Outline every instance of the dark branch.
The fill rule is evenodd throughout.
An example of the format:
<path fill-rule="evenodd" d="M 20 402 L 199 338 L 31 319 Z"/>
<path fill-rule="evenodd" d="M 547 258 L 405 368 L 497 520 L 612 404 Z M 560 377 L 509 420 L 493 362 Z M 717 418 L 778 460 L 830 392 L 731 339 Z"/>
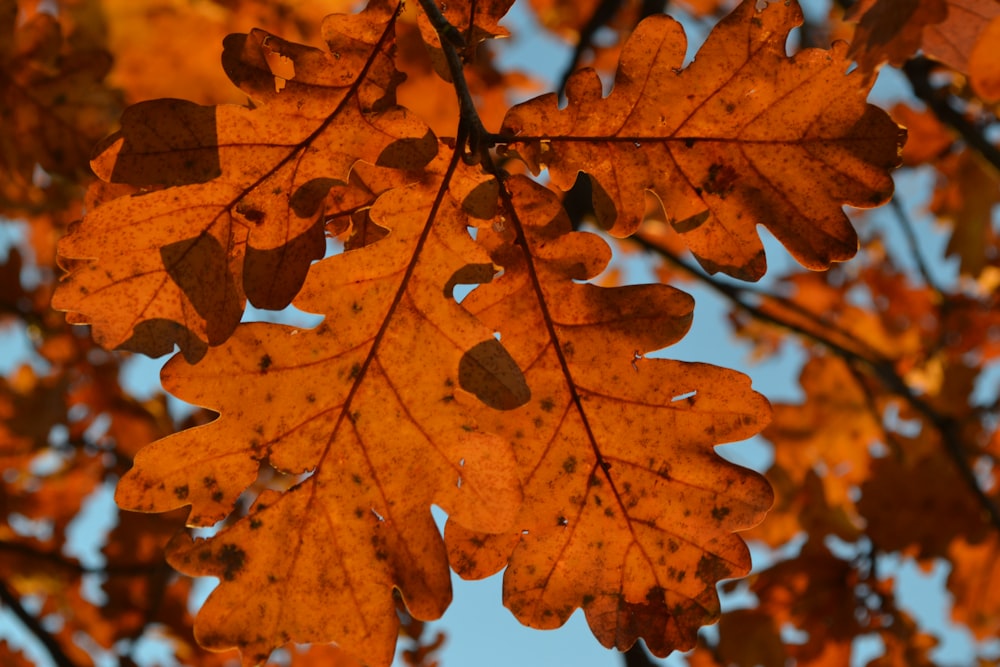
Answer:
<path fill-rule="evenodd" d="M 467 47 L 459 30 L 449 23 L 433 0 L 419 0 L 421 6 L 438 34 L 459 103 L 460 111 L 460 121 L 457 139 L 457 150 L 464 151 L 463 159 L 469 164 L 488 160 L 487 150 L 497 143 L 498 137 L 487 131 L 483 125 L 464 75 L 464 64 L 458 49 Z"/>
<path fill-rule="evenodd" d="M 0 600 L 42 644 L 58 667 L 77 667 L 73 661 L 68 657 L 54 637 L 42 627 L 38 619 L 27 611 L 22 605 L 19 597 L 10 589 L 5 581 L 0 581 Z"/>
<path fill-rule="evenodd" d="M 998 170 L 1000 170 L 1000 150 L 985 137 L 984 133 L 958 110 L 952 106 L 946 90 L 936 88 L 931 84 L 930 76 L 937 65 L 932 61 L 923 57 L 915 57 L 906 62 L 903 67 L 903 71 L 906 75 L 916 96 L 929 106 L 939 120 L 957 132 L 970 147 L 977 151 Z"/>
<path fill-rule="evenodd" d="M 905 238 L 918 270 L 925 284 L 939 296 L 943 296 L 943 291 L 933 278 L 923 257 L 914 229 L 912 221 L 901 204 L 898 193 L 893 196 L 889 202 Z"/>
<path fill-rule="evenodd" d="M 570 61 L 564 70 L 557 89 L 560 96 L 564 94 L 566 85 L 573 72 L 578 68 L 584 54 L 593 47 L 593 40 L 598 30 L 610 22 L 621 8 L 622 0 L 603 0 L 598 5 L 582 29 Z M 655 14 L 664 14 L 669 0 L 643 0 L 639 16 L 639 20 Z"/>

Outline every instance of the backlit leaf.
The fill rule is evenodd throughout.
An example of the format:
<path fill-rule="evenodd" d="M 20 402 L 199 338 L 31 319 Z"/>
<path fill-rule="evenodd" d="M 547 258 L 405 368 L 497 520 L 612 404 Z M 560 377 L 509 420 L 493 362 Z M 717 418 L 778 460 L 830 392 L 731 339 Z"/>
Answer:
<path fill-rule="evenodd" d="M 176 357 L 164 368 L 163 383 L 174 395 L 221 412 L 218 421 L 176 434 L 145 448 L 118 487 L 117 500 L 123 506 L 144 511 L 160 511 L 191 504 L 190 524 L 207 526 L 228 515 L 240 494 L 253 482 L 262 461 L 289 475 L 309 474 L 286 492 L 265 491 L 247 515 L 209 540 L 177 539 L 171 549 L 170 562 L 188 574 L 219 577 L 223 583 L 208 599 L 195 627 L 200 643 L 211 648 L 240 647 L 248 664 L 265 659 L 273 648 L 287 642 L 337 642 L 375 666 L 391 663 L 398 625 L 392 591 L 398 587 L 411 614 L 429 620 L 442 614 L 451 598 L 446 551 L 430 514 L 431 502 L 444 508 L 452 519 L 472 529 L 491 532 L 508 529 L 516 516 L 521 495 L 513 457 L 505 440 L 482 431 L 470 409 L 471 393 L 494 408 L 511 409 L 528 401 L 529 391 L 519 370 L 489 331 L 452 299 L 452 277 L 468 265 L 491 265 L 466 231 L 475 191 L 484 178 L 460 164 L 456 153 L 444 176 L 384 194 L 371 210 L 371 219 L 390 233 L 375 243 L 329 258 L 314 266 L 295 304 L 303 310 L 327 314 L 327 321 L 311 331 L 264 323 L 241 324 L 227 342 L 211 351 L 194 367 Z"/>
<path fill-rule="evenodd" d="M 742 541 L 732 533 L 759 522 L 771 502 L 770 489 L 759 475 L 725 462 L 712 451 L 714 445 L 747 437 L 760 429 L 769 418 L 769 406 L 742 375 L 716 367 L 639 356 L 679 340 L 689 326 L 692 301 L 686 294 L 660 284 L 610 288 L 573 283 L 597 275 L 607 260 L 605 244 L 596 235 L 573 232 L 553 193 L 520 176 L 509 179 L 499 224 L 478 231 L 504 271 L 502 277 L 477 289 L 462 303 L 496 329 L 524 372 L 532 391 L 532 401 L 512 414 L 483 413 L 481 424 L 513 441 L 526 498 L 513 533 L 488 537 L 449 522 L 446 533 L 455 569 L 464 577 L 485 577 L 504 567 L 504 604 L 525 624 L 543 629 L 560 626 L 580 607 L 601 644 L 626 650 L 641 636 L 656 656 L 692 646 L 699 626 L 718 619 L 717 581 L 747 573 L 750 558 Z"/>
<path fill-rule="evenodd" d="M 246 300 L 261 308 L 281 309 L 300 289 L 310 262 L 324 256 L 323 199 L 331 184 L 344 181 L 358 159 L 400 168 L 421 166 L 433 156 L 434 142 L 423 123 L 393 105 L 393 92 L 399 77 L 392 64 L 394 8 L 377 1 L 359 15 L 330 15 L 323 25 L 327 51 L 291 43 L 259 30 L 226 38 L 223 64 L 230 78 L 260 106 L 256 108 L 228 105 L 205 107 L 178 100 L 155 100 L 130 107 L 122 121 L 123 129 L 105 141 L 92 166 L 104 180 L 155 189 L 111 200 L 88 214 L 59 245 L 62 257 L 88 261 L 75 263 L 54 297 L 53 306 L 76 313 L 75 321 L 91 323 L 96 341 L 109 348 L 121 347 L 157 356 L 169 352 L 176 342 L 192 361 L 228 338 L 241 316 Z"/>
<path fill-rule="evenodd" d="M 680 24 L 665 15 L 643 20 L 625 46 L 612 93 L 604 99 L 600 79 L 591 71 L 580 71 L 569 81 L 566 92 L 568 107 L 559 110 L 556 95 L 546 95 L 513 108 L 508 114 L 503 129 L 514 137 L 511 145 L 535 171 L 547 166 L 554 184 L 567 191 L 581 170 L 590 174 L 595 189 L 594 202 L 600 222 L 615 235 L 626 236 L 637 230 L 644 210 L 643 190 L 653 191 L 662 202 L 668 218 L 706 269 L 753 281 L 763 275 L 766 261 L 755 227 L 763 224 L 807 267 L 817 269 L 854 256 L 858 238 L 842 210 L 843 203 L 867 208 L 886 202 L 894 187 L 886 171 L 898 163 L 898 152 L 905 134 L 884 112 L 864 102 L 870 82 L 860 73 L 845 74 L 849 64 L 844 43 L 828 51 L 809 48 L 790 57 L 784 52 L 788 32 L 803 20 L 795 3 L 769 3 L 763 11 L 747 0 L 716 26 L 688 68 L 682 68 L 686 41 Z"/>

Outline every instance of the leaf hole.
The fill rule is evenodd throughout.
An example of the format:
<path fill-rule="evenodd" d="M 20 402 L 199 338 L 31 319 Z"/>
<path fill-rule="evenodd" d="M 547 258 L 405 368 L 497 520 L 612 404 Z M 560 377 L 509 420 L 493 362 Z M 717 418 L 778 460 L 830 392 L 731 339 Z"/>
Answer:
<path fill-rule="evenodd" d="M 690 391 L 685 393 L 679 394 L 675 396 L 671 399 L 672 402 L 676 402 L 693 398 L 697 393 L 697 391 Z"/>
<path fill-rule="evenodd" d="M 384 517 L 373 507 L 371 507 L 370 510 L 371 512 L 376 518 L 379 522 L 384 522 Z"/>
<path fill-rule="evenodd" d="M 498 331 L 494 331 L 492 335 L 498 341 L 502 340 L 501 339 L 501 333 Z"/>

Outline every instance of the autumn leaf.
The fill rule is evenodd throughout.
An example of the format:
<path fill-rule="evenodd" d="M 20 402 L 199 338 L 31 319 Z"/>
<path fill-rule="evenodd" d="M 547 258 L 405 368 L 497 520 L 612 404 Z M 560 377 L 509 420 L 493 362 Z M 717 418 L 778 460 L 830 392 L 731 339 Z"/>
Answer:
<path fill-rule="evenodd" d="M 1000 15 L 1000 4 L 993 0 L 862 0 L 850 8 L 844 18 L 858 23 L 849 54 L 863 71 L 871 71 L 884 61 L 899 66 L 920 51 L 963 73 L 970 72 L 970 57 L 979 40 L 986 37 L 985 32 L 990 21 Z"/>
<path fill-rule="evenodd" d="M 809 49 L 786 57 L 785 44 L 789 31 L 803 20 L 796 3 L 771 3 L 762 11 L 746 0 L 716 26 L 689 67 L 682 69 L 686 43 L 681 25 L 667 16 L 652 16 L 641 23 L 624 48 L 613 91 L 605 99 L 596 73 L 586 70 L 573 75 L 566 88 L 567 108 L 559 110 L 556 95 L 542 96 L 511 109 L 502 129 L 512 137 L 510 146 L 536 171 L 547 166 L 553 183 L 564 191 L 571 187 L 579 170 L 590 174 L 599 221 L 613 234 L 626 237 L 639 227 L 644 208 L 643 189 L 659 196 L 669 220 L 706 270 L 754 281 L 763 275 L 766 265 L 756 226 L 765 225 L 803 265 L 816 270 L 849 258 L 857 251 L 857 237 L 841 208 L 844 203 L 865 208 L 884 203 L 893 191 L 887 170 L 898 164 L 898 151 L 905 135 L 884 112 L 864 102 L 870 83 L 859 73 L 845 74 L 849 64 L 844 43 L 828 51 Z"/>
<path fill-rule="evenodd" d="M 430 512 L 431 503 L 442 506 L 456 522 L 488 533 L 510 528 L 521 498 L 513 457 L 505 440 L 480 430 L 470 409 L 470 399 L 504 411 L 525 403 L 530 393 L 520 372 L 492 334 L 453 299 L 451 291 L 475 265 L 493 269 L 486 254 L 467 234 L 470 219 L 480 215 L 481 186 L 490 180 L 463 165 L 453 151 L 447 168 L 426 182 L 382 194 L 370 212 L 371 221 L 390 232 L 383 239 L 316 263 L 294 305 L 329 317 L 312 331 L 265 323 L 244 324 L 193 367 L 176 357 L 163 369 L 163 386 L 182 399 L 218 410 L 221 418 L 203 427 L 180 432 L 144 449 L 116 491 L 119 505 L 142 511 L 161 511 L 191 504 L 190 525 L 209 526 L 230 513 L 238 496 L 255 480 L 261 460 L 287 474 L 307 477 L 286 492 L 265 491 L 248 514 L 208 540 L 177 539 L 169 550 L 172 565 L 193 575 L 221 577 L 223 583 L 206 602 L 195 628 L 200 643 L 211 648 L 240 647 L 248 664 L 265 659 L 273 648 L 287 642 L 336 642 L 377 666 L 391 663 L 398 625 L 392 591 L 398 586 L 410 612 L 421 620 L 440 617 L 450 600 L 447 554 Z"/>
<path fill-rule="evenodd" d="M 641 636 L 656 656 L 692 646 L 698 627 L 718 618 L 717 581 L 747 573 L 750 564 L 746 547 L 732 532 L 758 523 L 771 502 L 770 489 L 759 475 L 725 462 L 711 450 L 714 445 L 747 437 L 761 428 L 769 416 L 768 404 L 740 374 L 711 366 L 640 357 L 680 339 L 689 327 L 692 299 L 665 284 L 607 288 L 573 282 L 594 277 L 609 260 L 607 245 L 595 235 L 573 232 L 554 194 L 521 176 L 508 179 L 497 223 L 480 229 L 478 237 L 505 271 L 500 278 L 473 291 L 462 303 L 489 326 L 495 326 L 532 388 L 532 402 L 508 415 L 484 411 L 481 424 L 513 441 L 526 497 L 513 533 L 488 537 L 449 522 L 446 531 L 453 566 L 462 577 L 483 578 L 504 568 L 504 603 L 522 623 L 539 628 L 560 627 L 576 608 L 583 608 L 594 634 L 603 645 L 626 650 Z"/>
<path fill-rule="evenodd" d="M 955 564 L 947 580 L 948 591 L 957 599 L 952 614 L 955 621 L 967 624 L 974 636 L 980 639 L 995 637 L 1000 630 L 1000 601 L 995 594 L 1000 578 L 1000 539 L 994 534 L 979 542 L 968 539 L 957 539 L 951 546 L 949 555 Z"/>
<path fill-rule="evenodd" d="M 290 43 L 260 30 L 227 38 L 222 62 L 230 78 L 260 106 L 202 106 L 178 100 L 157 100 L 131 106 L 122 119 L 122 130 L 105 141 L 92 165 L 104 181 L 153 189 L 107 201 L 88 214 L 60 244 L 60 255 L 75 260 L 53 299 L 54 307 L 74 312 L 73 322 L 92 324 L 95 339 L 105 347 L 135 350 L 159 357 L 178 343 L 190 361 L 199 358 L 208 346 L 225 342 L 238 322 L 247 300 L 260 308 L 283 309 L 300 289 L 310 263 L 324 255 L 323 200 L 331 185 L 345 180 L 357 160 L 401 168 L 421 166 L 433 156 L 435 142 L 423 124 L 392 103 L 399 77 L 390 60 L 395 10 L 384 2 L 375 2 L 359 15 L 330 15 L 322 28 L 328 51 Z"/>
<path fill-rule="evenodd" d="M 961 272 L 976 277 L 980 276 L 986 267 L 997 262 L 997 258 L 989 255 L 988 250 L 996 233 L 993 221 L 993 210 L 1000 201 L 1000 177 L 995 169 L 984 163 L 974 152 L 964 151 L 959 153 L 946 156 L 938 164 L 941 176 L 929 206 L 943 220 L 950 222 L 952 228 L 946 251 L 948 255 L 959 258 Z"/>
<path fill-rule="evenodd" d="M 991 47 L 1000 41 L 1000 16 L 995 16 L 980 34 L 969 56 L 969 63 L 970 83 L 972 87 L 981 98 L 988 102 L 995 102 L 1000 101 L 1000 69 L 995 58 L 991 57 Z"/>
<path fill-rule="evenodd" d="M 0 112 L 0 206 L 6 209 L 37 208 L 61 202 L 48 200 L 34 183 L 33 172 L 37 164 L 51 174 L 72 179 L 84 175 L 92 146 L 107 133 L 119 108 L 119 96 L 102 84 L 111 64 L 111 56 L 106 52 L 92 48 L 76 48 L 65 41 L 59 21 L 52 14 L 24 12 L 23 23 L 18 24 L 18 3 L 14 0 L 3 0 L 0 4 L 0 96 L 4 100 Z"/>

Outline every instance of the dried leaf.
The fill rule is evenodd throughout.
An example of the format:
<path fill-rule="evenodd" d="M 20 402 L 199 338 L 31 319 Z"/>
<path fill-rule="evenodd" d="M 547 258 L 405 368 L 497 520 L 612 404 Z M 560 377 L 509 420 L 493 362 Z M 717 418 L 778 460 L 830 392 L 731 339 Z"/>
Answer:
<path fill-rule="evenodd" d="M 330 15 L 322 27 L 329 51 L 290 43 L 260 30 L 227 38 L 222 62 L 230 78 L 262 106 L 258 108 L 231 106 L 205 107 L 177 100 L 158 100 L 131 106 L 122 120 L 123 130 L 106 140 L 92 166 L 105 181 L 141 186 L 174 186 L 112 200 L 97 207 L 59 244 L 62 257 L 88 261 L 75 263 L 54 296 L 53 307 L 74 312 L 74 322 L 92 324 L 95 338 L 104 347 L 130 349 L 159 357 L 178 344 L 190 361 L 200 357 L 208 346 L 225 342 L 240 319 L 246 300 L 261 308 L 283 309 L 300 289 L 310 263 L 325 254 L 322 201 L 331 185 L 346 178 L 357 159 L 402 168 L 421 166 L 433 156 L 435 142 L 423 124 L 393 105 L 393 91 L 399 77 L 390 58 L 395 11 L 385 2 L 375 2 L 359 15 Z M 273 74 L 268 57 L 275 54 L 290 61 L 295 71 L 291 80 Z"/>
<path fill-rule="evenodd" d="M 568 191 L 580 170 L 590 174 L 595 191 L 594 202 L 600 222 L 615 235 L 627 236 L 637 229 L 644 209 L 643 190 L 651 190 L 661 199 L 668 218 L 706 269 L 753 281 L 763 275 L 766 264 L 755 225 L 765 225 L 807 268 L 820 269 L 855 255 L 858 239 L 840 206 L 871 207 L 885 202 L 893 190 L 887 170 L 896 165 L 905 133 L 881 111 L 865 103 L 868 85 L 861 73 L 843 74 L 848 66 L 845 45 L 838 44 L 830 51 L 807 49 L 790 58 L 784 54 L 788 32 L 803 21 L 797 3 L 772 3 L 760 12 L 747 0 L 716 26 L 691 65 L 681 70 L 685 52 L 684 30 L 671 18 L 657 15 L 644 20 L 626 44 L 612 92 L 605 100 L 598 77 L 591 71 L 576 73 L 567 86 L 568 108 L 559 110 L 556 95 L 542 96 L 510 110 L 503 129 L 514 137 L 511 145 L 535 171 L 546 165 L 555 186 Z"/>
<path fill-rule="evenodd" d="M 692 646 L 697 628 L 718 618 L 717 581 L 747 573 L 750 561 L 744 544 L 732 532 L 758 523 L 771 502 L 770 489 L 758 475 L 725 462 L 712 451 L 713 445 L 750 436 L 768 420 L 769 406 L 740 374 L 707 365 L 638 357 L 680 339 L 688 327 L 692 302 L 686 294 L 662 285 L 605 288 L 573 282 L 595 276 L 608 260 L 606 244 L 594 235 L 573 232 L 553 193 L 521 176 L 509 179 L 499 224 L 480 229 L 478 239 L 492 249 L 494 260 L 505 268 L 502 277 L 473 291 L 462 304 L 497 329 L 532 387 L 533 401 L 508 416 L 485 412 L 480 423 L 513 441 L 526 497 L 513 534 L 488 537 L 449 522 L 446 529 L 453 567 L 464 577 L 481 578 L 504 568 L 504 603 L 522 623 L 543 629 L 561 626 L 576 608 L 583 608 L 596 638 L 606 646 L 626 650 L 641 636 L 656 656 Z"/>
<path fill-rule="evenodd" d="M 443 507 L 455 521 L 484 532 L 508 529 L 516 515 L 521 493 L 509 444 L 480 430 L 469 410 L 467 390 L 489 405 L 508 410 L 528 400 L 528 389 L 520 372 L 487 329 L 452 300 L 450 278 L 469 265 L 491 265 L 467 233 L 469 196 L 484 179 L 453 157 L 444 178 L 387 192 L 373 206 L 371 220 L 391 232 L 384 239 L 315 264 L 295 304 L 306 311 L 326 313 L 329 320 L 311 331 L 264 323 L 241 324 L 229 341 L 211 351 L 194 367 L 175 357 L 163 370 L 164 387 L 183 399 L 219 410 L 219 420 L 157 442 L 138 453 L 135 466 L 119 485 L 116 498 L 123 507 L 155 512 L 191 504 L 190 525 L 210 525 L 227 515 L 256 476 L 260 460 L 287 474 L 309 474 L 286 492 L 265 491 L 247 515 L 209 540 L 177 539 L 170 548 L 170 563 L 193 575 L 220 577 L 224 581 L 206 602 L 195 628 L 200 643 L 213 649 L 239 645 L 249 663 L 265 659 L 273 648 L 287 642 L 336 642 L 376 666 L 391 663 L 398 625 L 392 591 L 397 586 L 413 616 L 427 620 L 441 616 L 451 597 L 445 548 L 430 514 L 431 502 Z"/>

